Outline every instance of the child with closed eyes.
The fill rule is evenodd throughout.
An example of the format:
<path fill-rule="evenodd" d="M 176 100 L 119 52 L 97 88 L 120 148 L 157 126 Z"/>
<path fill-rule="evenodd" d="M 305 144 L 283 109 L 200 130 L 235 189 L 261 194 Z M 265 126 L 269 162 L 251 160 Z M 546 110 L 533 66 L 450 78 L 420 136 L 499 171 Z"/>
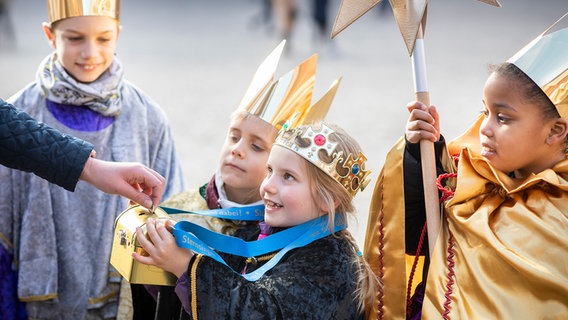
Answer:
<path fill-rule="evenodd" d="M 355 140 L 338 127 L 317 123 L 292 128 L 285 125 L 274 143 L 267 162 L 267 174 L 259 190 L 265 205 L 264 221 L 258 225 L 238 230 L 228 241 L 227 248 L 211 246 L 210 250 L 194 243 L 210 243 L 207 235 L 193 237 L 202 234 L 200 230 L 182 222 L 175 224 L 170 220 L 149 220 L 147 230 L 150 240 L 144 238 L 141 230 L 137 231 L 142 245 L 150 256 L 132 255 L 138 262 L 157 266 L 174 273 L 179 279 L 175 290 L 184 303 L 184 308 L 192 318 L 281 319 L 365 319 L 365 304 L 370 303 L 375 295 L 377 283 L 369 267 L 361 255 L 353 238 L 346 228 L 347 216 L 354 213 L 353 196 L 367 185 L 369 172 L 365 168 L 365 158 Z M 237 252 L 232 244 L 241 243 L 237 240 L 245 240 L 250 254 Z"/>

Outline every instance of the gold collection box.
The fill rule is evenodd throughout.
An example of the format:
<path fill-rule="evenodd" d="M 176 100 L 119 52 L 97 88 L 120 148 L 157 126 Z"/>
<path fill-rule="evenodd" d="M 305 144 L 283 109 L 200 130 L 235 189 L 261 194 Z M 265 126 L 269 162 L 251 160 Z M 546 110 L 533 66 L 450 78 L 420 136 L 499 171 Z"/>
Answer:
<path fill-rule="evenodd" d="M 146 254 L 137 239 L 136 228 L 140 226 L 146 235 L 146 222 L 148 218 L 169 218 L 168 214 L 159 207 L 153 212 L 139 205 L 129 207 L 118 216 L 115 221 L 113 242 L 110 260 L 111 265 L 130 283 L 155 285 L 174 286 L 177 279 L 172 273 L 167 272 L 160 268 L 153 266 L 141 264 L 133 259 L 131 255 L 133 251 L 143 255 Z"/>

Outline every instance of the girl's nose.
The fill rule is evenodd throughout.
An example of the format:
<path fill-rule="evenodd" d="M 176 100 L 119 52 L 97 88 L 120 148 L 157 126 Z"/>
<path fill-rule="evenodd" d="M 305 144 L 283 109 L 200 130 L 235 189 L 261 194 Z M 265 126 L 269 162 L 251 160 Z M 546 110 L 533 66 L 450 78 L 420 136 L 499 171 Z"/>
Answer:
<path fill-rule="evenodd" d="M 270 194 L 271 194 L 275 193 L 275 189 L 273 176 L 271 175 L 267 175 L 261 184 L 261 186 L 260 191 L 261 189 L 261 195 L 265 193 Z"/>
<path fill-rule="evenodd" d="M 488 137 L 492 136 L 492 131 L 490 123 L 490 118 L 487 117 L 483 119 L 480 125 L 479 131 L 480 135 L 486 136 Z"/>

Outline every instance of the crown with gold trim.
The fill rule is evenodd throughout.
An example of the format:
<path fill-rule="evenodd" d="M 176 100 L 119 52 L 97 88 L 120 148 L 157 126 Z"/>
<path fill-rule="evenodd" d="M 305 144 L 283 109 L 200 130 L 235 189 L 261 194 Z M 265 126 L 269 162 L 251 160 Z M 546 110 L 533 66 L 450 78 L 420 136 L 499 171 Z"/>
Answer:
<path fill-rule="evenodd" d="M 317 132 L 312 126 L 306 126 L 295 128 L 290 126 L 293 121 L 285 123 L 278 136 L 275 141 L 274 145 L 280 145 L 298 154 L 313 164 L 343 186 L 353 198 L 359 189 L 363 191 L 370 181 L 368 176 L 372 171 L 364 169 L 364 165 L 367 159 L 364 154 L 360 152 L 356 155 L 352 154 L 344 155 L 343 151 L 335 152 L 338 143 L 331 140 L 329 136 L 336 132 L 322 122 L 321 127 Z M 303 141 L 300 145 L 298 140 Z"/>
<path fill-rule="evenodd" d="M 507 61 L 515 65 L 534 81 L 542 90 L 556 107 L 561 117 L 568 118 L 568 27 L 559 28 L 562 19 L 565 25 L 567 13 L 556 22 Z"/>
<path fill-rule="evenodd" d="M 68 18 L 82 16 L 107 16 L 119 20 L 121 0 L 47 0 L 47 4 L 49 23 Z"/>
<path fill-rule="evenodd" d="M 329 109 L 341 80 L 336 80 L 318 102 L 312 105 L 311 103 L 314 86 L 317 61 L 317 54 L 313 55 L 278 79 L 274 79 L 276 69 L 286 41 L 284 39 L 259 66 L 238 108 L 258 117 L 274 126 L 279 131 L 287 120 L 294 119 L 289 125 L 295 126 L 324 119 Z"/>

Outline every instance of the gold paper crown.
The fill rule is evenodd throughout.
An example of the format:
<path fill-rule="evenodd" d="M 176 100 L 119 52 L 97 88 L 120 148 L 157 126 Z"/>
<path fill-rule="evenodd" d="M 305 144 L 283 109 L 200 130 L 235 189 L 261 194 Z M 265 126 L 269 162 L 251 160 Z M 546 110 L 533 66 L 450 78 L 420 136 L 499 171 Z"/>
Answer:
<path fill-rule="evenodd" d="M 364 169 L 364 164 L 367 159 L 360 151 L 356 157 L 351 153 L 344 157 L 343 151 L 337 152 L 335 151 L 337 143 L 330 140 L 330 135 L 335 132 L 322 122 L 320 131 L 314 132 L 311 126 L 306 126 L 298 128 L 293 128 L 287 122 L 280 131 L 276 139 L 274 144 L 282 146 L 298 154 L 313 164 L 343 186 L 353 198 L 358 190 L 364 190 L 370 181 L 368 175 L 372 172 Z M 302 138 L 308 145 L 304 147 L 299 145 L 297 142 L 298 137 Z M 322 153 L 325 153 L 328 157 L 332 159 L 330 163 L 322 158 Z"/>
<path fill-rule="evenodd" d="M 556 22 L 507 61 L 518 67 L 538 85 L 556 107 L 561 117 L 568 118 L 568 28 L 564 28 L 554 32 L 550 31 L 564 18 L 568 15 L 568 12 Z"/>
<path fill-rule="evenodd" d="M 119 20 L 120 8 L 121 0 L 47 0 L 47 5 L 49 21 L 51 23 L 64 19 L 72 17 L 85 16 L 107 16 Z"/>
<path fill-rule="evenodd" d="M 336 80 L 320 100 L 316 104 L 311 105 L 317 61 L 317 54 L 313 55 L 277 80 L 273 79 L 285 43 L 284 39 L 269 55 L 258 68 L 238 108 L 256 116 L 273 125 L 279 131 L 288 119 L 295 119 L 291 125 L 295 126 L 323 119 L 326 116 L 341 79 Z"/>

